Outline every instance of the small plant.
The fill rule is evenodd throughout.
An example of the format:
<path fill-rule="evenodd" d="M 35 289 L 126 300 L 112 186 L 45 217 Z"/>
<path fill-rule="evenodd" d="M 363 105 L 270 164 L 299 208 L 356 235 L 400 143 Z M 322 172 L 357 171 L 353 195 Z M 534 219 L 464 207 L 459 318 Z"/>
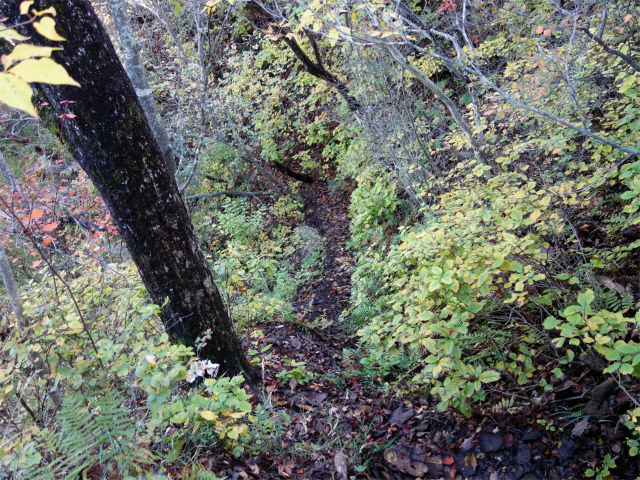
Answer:
<path fill-rule="evenodd" d="M 514 398 L 516 398 L 512 396 L 508 398 L 503 398 L 495 405 L 490 408 L 493 413 L 499 413 L 505 411 L 509 413 L 515 413 L 518 409 L 517 407 L 513 408 L 514 402 Z"/>
<path fill-rule="evenodd" d="M 611 478 L 610 469 L 616 468 L 616 464 L 609 454 L 606 454 L 602 462 L 602 466 L 595 469 L 589 469 L 584 472 L 587 477 L 595 477 L 596 480 L 607 480 Z"/>
<path fill-rule="evenodd" d="M 537 423 L 543 427 L 544 427 L 546 431 L 553 432 L 557 430 L 562 433 L 563 429 L 563 428 L 558 427 L 558 428 L 555 426 L 553 420 L 539 419 L 535 422 Z"/>
<path fill-rule="evenodd" d="M 289 360 L 285 361 L 290 364 L 293 368 L 289 370 L 283 370 L 275 376 L 283 380 L 283 384 L 294 379 L 298 384 L 303 385 L 307 384 L 311 380 L 316 377 L 316 373 L 312 372 L 306 370 L 306 362 L 287 361 Z"/>

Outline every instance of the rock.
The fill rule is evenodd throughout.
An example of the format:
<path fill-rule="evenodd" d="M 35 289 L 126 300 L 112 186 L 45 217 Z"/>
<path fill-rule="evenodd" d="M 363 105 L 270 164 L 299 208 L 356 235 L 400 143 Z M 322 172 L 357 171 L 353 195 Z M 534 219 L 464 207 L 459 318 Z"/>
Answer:
<path fill-rule="evenodd" d="M 321 405 L 323 401 L 327 398 L 327 394 L 326 393 L 318 392 L 311 392 L 307 394 L 306 398 L 306 402 L 312 405 L 317 406 Z"/>
<path fill-rule="evenodd" d="M 390 447 L 384 451 L 384 457 L 385 461 L 401 472 L 406 473 L 415 477 L 422 477 L 429 471 L 428 467 L 424 462 L 412 460 L 409 452 L 395 447 Z"/>
<path fill-rule="evenodd" d="M 341 452 L 337 452 L 334 457 L 334 463 L 336 470 L 337 478 L 343 480 L 347 480 L 348 465 L 348 461 L 346 456 Z"/>
<path fill-rule="evenodd" d="M 576 448 L 575 444 L 571 441 L 567 440 L 562 440 L 564 441 L 559 442 L 557 447 L 552 451 L 552 454 L 564 460 L 569 460 L 572 458 Z"/>
<path fill-rule="evenodd" d="M 541 480 L 533 474 L 529 472 L 522 476 L 519 480 Z"/>
<path fill-rule="evenodd" d="M 530 462 L 531 458 L 531 450 L 527 444 L 519 444 L 516 455 L 516 462 L 520 465 L 524 465 Z"/>
<path fill-rule="evenodd" d="M 432 478 L 440 478 L 442 474 L 443 468 L 443 461 L 441 456 L 431 456 L 425 458 L 424 462 L 426 465 L 429 473 Z"/>
<path fill-rule="evenodd" d="M 297 350 L 301 348 L 302 344 L 301 343 L 296 337 L 292 337 L 290 340 L 290 344 L 291 344 L 293 348 L 297 349 Z"/>
<path fill-rule="evenodd" d="M 498 433 L 482 433 L 479 438 L 479 445 L 482 451 L 486 453 L 487 452 L 496 451 L 502 448 L 503 443 L 502 434 Z"/>
<path fill-rule="evenodd" d="M 542 437 L 542 432 L 538 429 L 530 426 L 526 429 L 524 433 L 521 437 L 521 441 L 525 442 L 537 440 Z"/>
<path fill-rule="evenodd" d="M 403 424 L 412 417 L 416 414 L 414 409 L 410 409 L 406 411 L 403 410 L 403 407 L 398 407 L 392 414 L 389 420 L 389 423 L 392 424 L 402 425 Z"/>

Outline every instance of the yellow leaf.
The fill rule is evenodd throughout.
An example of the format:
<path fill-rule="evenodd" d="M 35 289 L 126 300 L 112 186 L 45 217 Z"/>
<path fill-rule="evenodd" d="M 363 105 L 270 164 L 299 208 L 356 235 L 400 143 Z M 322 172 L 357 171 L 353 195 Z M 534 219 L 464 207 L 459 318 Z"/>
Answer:
<path fill-rule="evenodd" d="M 151 355 L 147 355 L 146 354 L 145 359 L 149 364 L 155 365 L 157 364 L 157 360 L 155 356 Z"/>
<path fill-rule="evenodd" d="M 539 210 L 535 210 L 535 211 L 531 213 L 530 218 L 531 221 L 534 222 L 541 216 L 541 211 Z"/>
<path fill-rule="evenodd" d="M 33 24 L 34 29 L 41 35 L 47 39 L 53 41 L 66 41 L 66 39 L 62 37 L 55 31 L 55 27 L 56 23 L 54 19 L 50 17 L 44 17 L 40 21 Z"/>
<path fill-rule="evenodd" d="M 9 70 L 9 72 L 20 77 L 27 82 L 35 82 L 60 85 L 71 85 L 79 87 L 81 85 L 70 77 L 63 66 L 48 58 L 43 58 L 39 59 L 29 59 L 21 61 L 19 64 Z"/>
<path fill-rule="evenodd" d="M 54 7 L 50 7 L 44 10 L 38 11 L 35 12 L 36 16 L 42 16 L 48 14 L 52 14 L 50 15 L 56 16 L 56 11 Z"/>
<path fill-rule="evenodd" d="M 0 102 L 4 103 L 10 107 L 26 112 L 33 116 L 37 116 L 35 109 L 31 103 L 32 90 L 28 83 L 12 74 L 8 73 L 0 73 Z"/>
<path fill-rule="evenodd" d="M 0 29 L 0 38 L 5 38 L 19 40 L 27 40 L 31 37 L 28 37 L 21 35 L 14 29 Z"/>
<path fill-rule="evenodd" d="M 15 47 L 11 53 L 2 57 L 2 62 L 5 66 L 9 66 L 14 63 L 30 58 L 41 57 L 50 57 L 53 50 L 63 50 L 60 48 L 38 46 L 27 44 L 20 44 Z"/>
<path fill-rule="evenodd" d="M 216 415 L 214 412 L 210 411 L 204 411 L 200 413 L 200 416 L 206 420 L 211 421 L 215 420 L 216 416 Z"/>
<path fill-rule="evenodd" d="M 20 14 L 22 15 L 26 15 L 28 12 L 29 7 L 35 2 L 32 0 L 28 0 L 30 1 L 23 1 L 20 5 Z"/>

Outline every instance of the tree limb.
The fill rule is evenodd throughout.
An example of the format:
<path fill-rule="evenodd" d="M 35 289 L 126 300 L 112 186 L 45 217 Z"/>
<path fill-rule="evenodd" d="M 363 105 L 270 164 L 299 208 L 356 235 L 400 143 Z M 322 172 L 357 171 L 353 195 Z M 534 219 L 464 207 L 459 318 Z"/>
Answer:
<path fill-rule="evenodd" d="M 253 192 L 233 190 L 226 190 L 213 193 L 208 193 L 189 195 L 183 198 L 186 200 L 198 199 L 203 198 L 216 198 L 221 196 L 238 197 L 249 197 L 269 195 L 272 193 L 264 191 L 260 192 Z"/>
<path fill-rule="evenodd" d="M 614 55 L 618 57 L 624 61 L 633 68 L 636 72 L 640 73 L 640 65 L 627 55 L 623 53 L 608 46 L 602 39 L 595 35 L 591 33 L 588 29 L 584 27 L 580 27 L 580 30 L 584 32 L 588 37 L 594 41 L 599 45 L 608 53 Z"/>

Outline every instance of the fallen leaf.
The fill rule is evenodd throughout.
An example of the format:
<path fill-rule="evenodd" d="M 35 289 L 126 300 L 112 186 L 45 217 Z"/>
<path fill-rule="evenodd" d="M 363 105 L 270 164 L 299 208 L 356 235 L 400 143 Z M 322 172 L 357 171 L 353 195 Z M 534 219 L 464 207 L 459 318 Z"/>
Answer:
<path fill-rule="evenodd" d="M 465 439 L 460 448 L 462 451 L 466 451 L 471 450 L 474 437 L 474 435 L 472 435 L 472 436 L 466 439 Z"/>
<path fill-rule="evenodd" d="M 452 457 L 448 457 L 443 460 L 443 464 L 446 465 L 452 465 L 454 462 L 454 458 Z"/>
<path fill-rule="evenodd" d="M 583 420 L 582 420 L 575 425 L 572 431 L 572 435 L 576 436 L 580 436 L 585 432 L 589 425 L 589 417 L 584 417 Z"/>

